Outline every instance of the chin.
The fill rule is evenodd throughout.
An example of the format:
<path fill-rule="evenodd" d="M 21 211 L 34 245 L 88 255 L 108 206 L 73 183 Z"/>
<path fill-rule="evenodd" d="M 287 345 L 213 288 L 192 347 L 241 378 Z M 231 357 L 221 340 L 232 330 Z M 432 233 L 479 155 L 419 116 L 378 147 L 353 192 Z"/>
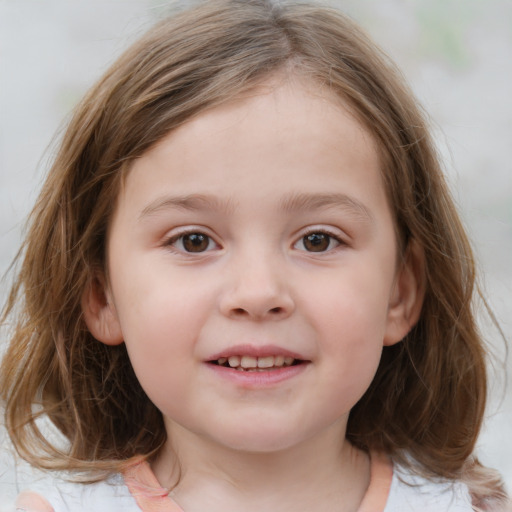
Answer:
<path fill-rule="evenodd" d="M 222 436 L 214 436 L 212 440 L 228 449 L 253 454 L 270 454 L 285 451 L 301 443 L 304 439 L 298 435 L 294 429 L 284 430 L 281 428 L 269 429 L 267 424 L 266 427 L 246 429 L 238 429 L 230 434 L 225 432 Z"/>

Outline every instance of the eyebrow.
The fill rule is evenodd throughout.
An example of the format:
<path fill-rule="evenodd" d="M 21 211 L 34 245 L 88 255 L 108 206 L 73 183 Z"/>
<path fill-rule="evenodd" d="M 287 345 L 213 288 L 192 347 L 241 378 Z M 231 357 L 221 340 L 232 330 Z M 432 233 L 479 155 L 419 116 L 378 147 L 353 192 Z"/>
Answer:
<path fill-rule="evenodd" d="M 374 217 L 370 209 L 361 202 L 345 194 L 331 193 L 318 193 L 314 194 L 304 193 L 294 193 L 280 201 L 280 209 L 286 212 L 293 213 L 303 211 L 312 211 L 320 209 L 340 209 L 348 212 L 360 220 L 366 222 L 373 222 Z M 164 196 L 154 200 L 142 210 L 139 216 L 139 220 L 159 213 L 166 210 L 173 209 L 188 211 L 219 211 L 230 215 L 235 213 L 236 207 L 236 202 L 232 200 L 224 201 L 214 196 L 201 194 L 191 194 L 182 196 Z"/>
<path fill-rule="evenodd" d="M 139 216 L 139 221 L 145 217 L 157 214 L 162 211 L 170 209 L 175 209 L 189 211 L 207 210 L 216 211 L 223 211 L 228 214 L 232 214 L 235 206 L 232 201 L 223 201 L 213 196 L 200 194 L 193 194 L 181 196 L 164 196 L 153 201 L 143 209 Z"/>
<path fill-rule="evenodd" d="M 370 209 L 360 201 L 352 197 L 345 194 L 332 193 L 324 194 L 308 194 L 301 193 L 297 194 L 293 194 L 282 202 L 282 209 L 288 212 L 309 211 L 320 209 L 340 209 L 345 210 L 361 220 L 367 222 L 374 222 L 374 217 Z"/>

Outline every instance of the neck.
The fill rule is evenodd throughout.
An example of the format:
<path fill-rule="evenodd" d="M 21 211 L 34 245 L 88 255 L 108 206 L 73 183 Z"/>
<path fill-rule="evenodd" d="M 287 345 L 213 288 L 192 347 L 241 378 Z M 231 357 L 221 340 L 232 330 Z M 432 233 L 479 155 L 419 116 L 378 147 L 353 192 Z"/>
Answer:
<path fill-rule="evenodd" d="M 357 510 L 369 483 L 369 461 L 367 456 L 350 445 L 344 438 L 344 427 L 335 424 L 322 435 L 285 450 L 268 453 L 253 453 L 230 449 L 177 427 L 170 435 L 174 445 L 168 444 L 151 466 L 162 487 L 173 488 L 171 496 L 186 512 L 197 512 L 206 510 L 228 512 L 235 511 L 254 512 L 264 510 L 271 512 L 298 512 L 314 510 L 318 512 L 353 512 Z M 179 459 L 179 472 L 177 468 L 176 459 Z"/>

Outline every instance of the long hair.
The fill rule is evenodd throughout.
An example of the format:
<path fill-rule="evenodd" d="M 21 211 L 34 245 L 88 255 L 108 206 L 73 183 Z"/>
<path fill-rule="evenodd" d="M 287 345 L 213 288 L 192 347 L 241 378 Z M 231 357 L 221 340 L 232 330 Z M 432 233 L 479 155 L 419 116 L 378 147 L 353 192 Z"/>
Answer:
<path fill-rule="evenodd" d="M 312 81 L 336 94 L 374 137 L 381 157 L 383 177 L 396 224 L 397 238 L 403 254 L 413 239 L 424 251 L 425 300 L 420 320 L 401 343 L 385 349 L 372 385 L 350 413 L 346 437 L 359 449 L 384 451 L 406 466 L 414 463 L 420 472 L 431 477 L 463 478 L 477 467 L 471 457 L 483 418 L 486 396 L 485 348 L 474 319 L 475 271 L 471 249 L 445 182 L 424 115 L 393 64 L 347 17 L 330 8 L 265 0 L 209 0 L 162 21 L 122 55 L 77 107 L 34 209 L 19 259 L 19 271 L 2 316 L 13 321 L 10 343 L 2 363 L 0 379 L 7 429 L 19 453 L 34 465 L 51 469 L 115 471 L 136 455 L 153 455 L 165 444 L 166 436 L 161 414 L 144 393 L 135 376 L 124 346 L 110 347 L 95 340 L 85 326 L 79 301 L 96 268 L 104 269 L 107 229 L 121 182 L 134 161 L 176 127 L 209 108 L 226 103 L 284 69 Z M 67 447 L 59 447 L 44 438 L 38 428 L 37 418 L 46 414 L 68 440 Z"/>

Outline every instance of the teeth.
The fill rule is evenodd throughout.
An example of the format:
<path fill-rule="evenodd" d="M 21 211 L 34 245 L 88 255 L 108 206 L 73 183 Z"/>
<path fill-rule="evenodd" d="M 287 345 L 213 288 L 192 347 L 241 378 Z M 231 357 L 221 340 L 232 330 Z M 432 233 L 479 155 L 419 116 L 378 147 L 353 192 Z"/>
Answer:
<path fill-rule="evenodd" d="M 240 366 L 240 357 L 238 356 L 232 356 L 228 358 L 229 366 L 233 368 Z"/>
<path fill-rule="evenodd" d="M 222 357 L 217 360 L 217 364 L 221 366 L 227 366 L 239 370 L 253 370 L 273 368 L 287 366 L 291 366 L 295 360 L 293 357 L 286 357 L 281 355 L 275 356 L 254 357 L 245 355 L 243 356 L 231 356 L 228 358 Z"/>
<path fill-rule="evenodd" d="M 267 357 L 262 357 L 258 358 L 257 363 L 257 367 L 260 368 L 269 368 L 273 366 L 274 366 L 274 358 L 273 356 L 269 356 Z"/>
<path fill-rule="evenodd" d="M 258 359 L 254 357 L 250 356 L 243 356 L 241 357 L 240 366 L 243 368 L 256 368 L 258 365 Z"/>

